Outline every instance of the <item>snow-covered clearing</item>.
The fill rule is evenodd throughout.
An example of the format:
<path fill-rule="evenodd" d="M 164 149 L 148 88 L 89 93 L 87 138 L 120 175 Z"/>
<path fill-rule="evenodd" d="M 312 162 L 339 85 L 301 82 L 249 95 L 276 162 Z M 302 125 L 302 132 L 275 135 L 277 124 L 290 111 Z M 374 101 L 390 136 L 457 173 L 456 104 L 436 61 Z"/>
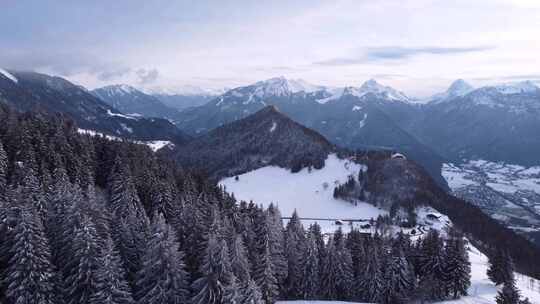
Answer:
<path fill-rule="evenodd" d="M 163 140 L 156 140 L 154 141 L 132 141 L 133 143 L 145 145 L 149 146 L 151 150 L 155 152 L 165 147 L 171 147 L 175 145 L 172 142 Z M 83 134 L 93 136 L 99 136 L 107 138 L 109 140 L 115 141 L 119 141 L 126 140 L 119 137 L 112 136 L 92 130 L 82 129 L 79 128 L 78 131 L 79 134 Z"/>
<path fill-rule="evenodd" d="M 157 141 L 152 141 L 138 142 L 136 143 L 140 143 L 148 145 L 151 149 L 155 152 L 165 147 L 171 147 L 175 145 L 171 142 L 169 141 L 159 140 L 155 140 Z"/>
<path fill-rule="evenodd" d="M 275 122 L 273 122 L 271 127 L 269 131 L 272 132 L 274 132 L 275 131 L 277 127 L 277 123 Z"/>
<path fill-rule="evenodd" d="M 310 171 L 306 168 L 297 173 L 293 173 L 289 170 L 273 166 L 268 166 L 240 175 L 237 182 L 234 177 L 223 179 L 220 184 L 226 187 L 227 191 L 234 194 L 238 200 L 251 201 L 266 206 L 272 203 L 277 204 L 284 217 L 289 217 L 296 208 L 301 218 L 332 219 L 366 219 L 376 218 L 382 214 L 386 214 L 386 211 L 377 208 L 369 204 L 361 202 L 356 205 L 342 200 L 334 199 L 333 194 L 335 185 L 346 182 L 350 174 L 356 177 L 362 166 L 346 160 L 339 159 L 335 154 L 330 154 L 326 160 L 324 168 Z M 334 220 L 304 220 L 305 226 L 312 222 L 317 221 L 325 231 L 334 231 L 336 228 Z"/>
<path fill-rule="evenodd" d="M 135 119 L 136 121 L 137 117 L 135 117 L 131 116 L 118 113 L 116 113 L 110 112 L 112 111 L 108 109 L 107 111 L 107 115 L 115 117 L 119 117 L 127 119 L 133 119 L 131 120 Z"/>
<path fill-rule="evenodd" d="M 7 71 L 3 69 L 0 68 L 0 74 L 4 76 L 12 81 L 16 83 L 18 83 L 18 79 L 13 75 Z"/>

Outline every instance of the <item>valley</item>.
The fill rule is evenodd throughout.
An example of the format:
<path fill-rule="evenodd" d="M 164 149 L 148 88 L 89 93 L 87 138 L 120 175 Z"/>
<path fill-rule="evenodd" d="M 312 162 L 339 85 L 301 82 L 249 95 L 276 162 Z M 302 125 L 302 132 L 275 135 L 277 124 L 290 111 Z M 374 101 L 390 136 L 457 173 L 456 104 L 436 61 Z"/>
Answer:
<path fill-rule="evenodd" d="M 502 163 L 496 163 L 483 160 L 468 161 L 461 165 L 447 164 L 443 165 L 443 174 L 454 194 L 478 206 L 491 216 L 518 232 L 527 236 L 539 245 L 540 223 L 540 167 L 527 167 Z"/>

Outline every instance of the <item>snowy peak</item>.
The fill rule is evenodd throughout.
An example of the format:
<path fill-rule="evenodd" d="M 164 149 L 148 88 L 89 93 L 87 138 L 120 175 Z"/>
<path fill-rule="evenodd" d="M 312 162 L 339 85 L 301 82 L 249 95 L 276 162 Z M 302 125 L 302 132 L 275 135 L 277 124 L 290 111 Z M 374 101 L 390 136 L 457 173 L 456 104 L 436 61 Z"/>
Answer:
<path fill-rule="evenodd" d="M 152 95 L 175 96 L 175 95 L 188 96 L 218 96 L 223 94 L 229 90 L 228 88 L 215 89 L 211 89 L 203 88 L 198 86 L 190 85 L 180 85 L 182 86 L 170 87 L 162 87 L 158 86 L 144 89 L 143 91 L 147 94 Z"/>
<path fill-rule="evenodd" d="M 447 90 L 446 93 L 448 97 L 461 96 L 463 96 L 470 92 L 474 90 L 474 87 L 473 87 L 465 81 L 462 79 L 456 79 L 450 86 Z"/>
<path fill-rule="evenodd" d="M 505 84 L 494 86 L 493 88 L 502 94 L 510 94 L 529 93 L 533 93 L 539 91 L 540 89 L 534 82 L 530 81 L 524 81 L 520 82 L 511 84 Z"/>
<path fill-rule="evenodd" d="M 293 94 L 293 93 L 304 92 L 308 93 L 322 89 L 322 87 L 310 84 L 305 81 L 300 79 L 296 80 L 289 80 L 282 76 L 280 77 L 272 78 L 267 80 L 258 82 L 254 84 L 255 95 L 260 97 L 273 96 L 287 96 Z"/>
<path fill-rule="evenodd" d="M 94 92 L 99 95 L 104 94 L 106 94 L 110 96 L 118 95 L 122 96 L 123 95 L 130 94 L 139 93 L 140 91 L 133 87 L 125 84 L 120 84 L 116 85 L 111 85 L 96 89 Z"/>
<path fill-rule="evenodd" d="M 445 92 L 436 94 L 431 97 L 428 102 L 436 103 L 440 103 L 457 97 L 461 97 L 466 95 L 475 90 L 473 86 L 472 86 L 463 79 L 458 79 L 453 81 L 449 87 Z"/>
<path fill-rule="evenodd" d="M 362 84 L 359 88 L 353 87 L 346 87 L 343 92 L 344 95 L 352 95 L 357 97 L 361 97 L 367 94 L 373 94 L 379 97 L 390 100 L 397 101 L 408 102 L 410 99 L 404 93 L 393 88 L 388 86 L 381 85 L 375 79 L 370 79 Z"/>

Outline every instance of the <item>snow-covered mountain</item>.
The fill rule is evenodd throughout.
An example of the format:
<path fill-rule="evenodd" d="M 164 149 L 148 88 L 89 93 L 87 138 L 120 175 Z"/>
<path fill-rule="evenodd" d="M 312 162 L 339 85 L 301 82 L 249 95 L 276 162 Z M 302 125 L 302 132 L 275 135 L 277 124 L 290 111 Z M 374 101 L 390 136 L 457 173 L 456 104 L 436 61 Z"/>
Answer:
<path fill-rule="evenodd" d="M 429 99 L 429 102 L 437 103 L 438 102 L 443 102 L 449 99 L 466 95 L 467 94 L 474 90 L 474 87 L 462 79 L 456 79 L 445 92 L 436 94 Z"/>
<path fill-rule="evenodd" d="M 120 111 L 124 113 L 135 114 L 146 117 L 158 117 L 162 118 L 173 119 L 178 113 L 176 109 L 167 106 L 154 96 L 146 94 L 139 90 L 129 85 L 121 84 L 123 85 L 111 85 L 96 89 L 90 92 L 94 95 Z"/>
<path fill-rule="evenodd" d="M 370 79 L 362 84 L 360 87 L 346 87 L 343 92 L 344 95 L 349 94 L 357 97 L 361 97 L 367 94 L 373 94 L 380 98 L 393 101 L 398 101 L 407 102 L 411 99 L 402 92 L 397 90 L 391 87 L 379 84 L 376 80 Z"/>
<path fill-rule="evenodd" d="M 52 113 L 61 113 L 66 115 L 77 122 L 78 126 L 84 129 L 93 130 L 120 137 L 143 140 L 165 140 L 182 141 L 188 138 L 171 123 L 163 119 L 148 119 L 140 117 L 126 115 L 112 106 L 93 95 L 89 91 L 62 78 L 33 72 L 13 71 L 2 70 L 0 74 L 0 101 L 8 104 L 21 111 L 27 111 L 37 109 Z M 132 89 L 127 87 L 118 87 L 115 92 L 126 95 L 132 93 Z"/>

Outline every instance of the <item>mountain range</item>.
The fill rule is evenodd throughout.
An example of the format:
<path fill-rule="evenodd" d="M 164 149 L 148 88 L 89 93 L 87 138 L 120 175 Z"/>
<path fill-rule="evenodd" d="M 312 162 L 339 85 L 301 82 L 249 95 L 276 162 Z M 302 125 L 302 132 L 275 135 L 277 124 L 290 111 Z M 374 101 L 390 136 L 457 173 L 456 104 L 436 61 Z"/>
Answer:
<path fill-rule="evenodd" d="M 80 128 L 90 130 L 102 132 L 114 136 L 140 140 L 170 140 L 176 142 L 183 142 L 189 138 L 173 124 L 164 118 L 146 118 L 135 115 L 127 115 L 90 93 L 87 89 L 76 85 L 62 78 L 33 72 L 9 71 L 3 70 L 0 74 L 0 101 L 8 104 L 20 111 L 39 110 L 54 113 L 60 113 L 68 115 L 71 119 L 75 120 Z"/>

